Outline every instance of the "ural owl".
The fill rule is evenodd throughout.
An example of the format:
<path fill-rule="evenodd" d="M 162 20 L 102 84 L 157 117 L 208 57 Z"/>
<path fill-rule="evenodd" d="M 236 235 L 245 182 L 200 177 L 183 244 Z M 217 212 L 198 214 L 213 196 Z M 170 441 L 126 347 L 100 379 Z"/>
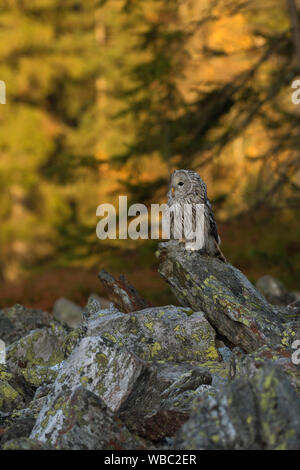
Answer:
<path fill-rule="evenodd" d="M 222 253 L 219 246 L 221 242 L 211 204 L 207 196 L 207 188 L 205 183 L 197 173 L 191 170 L 177 170 L 172 173 L 171 180 L 170 189 L 168 193 L 168 208 L 170 215 L 170 234 L 171 238 L 180 238 L 185 244 L 186 249 L 194 250 L 199 248 L 195 247 L 195 234 L 197 229 L 202 231 L 202 250 L 210 256 L 217 257 L 226 263 L 226 259 Z M 186 217 L 187 209 L 190 211 L 190 218 Z M 179 232 L 183 235 L 180 237 L 176 236 Z M 201 212 L 197 210 L 201 206 Z"/>

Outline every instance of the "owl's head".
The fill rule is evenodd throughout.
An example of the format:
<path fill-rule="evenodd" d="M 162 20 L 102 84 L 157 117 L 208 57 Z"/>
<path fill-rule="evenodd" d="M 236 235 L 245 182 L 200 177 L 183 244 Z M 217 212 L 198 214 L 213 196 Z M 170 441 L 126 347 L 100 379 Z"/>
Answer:
<path fill-rule="evenodd" d="M 201 194 L 206 197 L 206 185 L 199 175 L 195 172 L 191 170 L 175 170 L 171 176 L 171 183 L 170 194 L 174 199 L 178 199 L 183 198 L 192 193 L 196 194 L 197 193 Z"/>

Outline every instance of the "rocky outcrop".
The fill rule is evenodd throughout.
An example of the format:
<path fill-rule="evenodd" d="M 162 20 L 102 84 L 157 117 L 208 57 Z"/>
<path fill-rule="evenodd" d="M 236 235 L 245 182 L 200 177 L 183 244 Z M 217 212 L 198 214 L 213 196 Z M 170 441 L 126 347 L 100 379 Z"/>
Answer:
<path fill-rule="evenodd" d="M 141 437 L 157 441 L 163 437 L 174 433 L 189 416 L 189 406 L 203 385 L 210 386 L 222 376 L 225 381 L 229 370 L 222 362 L 215 343 L 215 332 L 201 313 L 191 314 L 191 310 L 168 306 L 162 309 L 150 308 L 130 314 L 95 309 L 85 321 L 85 327 L 80 329 L 79 340 L 73 343 L 73 350 L 69 357 L 61 363 L 60 370 L 32 431 L 31 438 L 54 444 L 54 440 L 49 440 L 49 436 L 57 430 L 64 397 L 69 397 L 79 385 L 98 396 L 112 412 L 115 412 L 133 433 L 138 433 Z M 81 337 L 83 330 L 86 336 Z"/>
<path fill-rule="evenodd" d="M 9 345 L 7 349 L 6 357 L 8 365 L 14 370 L 19 368 L 23 369 L 35 366 L 52 366 L 62 361 L 63 357 L 61 347 L 68 332 L 60 325 L 51 322 L 49 328 L 42 328 L 31 331 L 25 336 Z"/>
<path fill-rule="evenodd" d="M 170 306 L 155 308 L 149 308 L 126 315 L 120 312 L 101 311 L 90 320 L 87 325 L 87 335 L 100 335 L 110 340 L 114 343 L 123 346 L 132 351 L 141 359 L 147 361 L 159 360 L 178 361 L 193 361 L 221 360 L 215 345 L 215 339 L 216 333 L 204 316 L 202 312 L 194 312 L 190 309 Z"/>
<path fill-rule="evenodd" d="M 53 405 L 54 412 L 52 416 L 48 413 L 47 422 L 43 423 L 45 432 L 40 434 L 37 430 L 39 423 L 35 427 L 31 435 L 34 439 L 52 446 L 57 449 L 89 450 L 108 449 L 116 450 L 145 449 L 147 445 L 144 440 L 130 433 L 126 427 L 114 414 L 97 395 L 88 390 L 82 386 L 77 386 L 71 394 L 61 391 L 55 398 Z M 147 443 L 150 448 L 152 443 Z"/>
<path fill-rule="evenodd" d="M 278 344 L 282 340 L 284 317 L 280 310 L 274 309 L 239 270 L 231 265 L 223 263 L 217 259 L 203 255 L 199 252 L 187 251 L 176 242 L 161 243 L 159 248 L 160 266 L 159 270 L 162 276 L 168 283 L 181 304 L 196 311 L 201 310 L 219 334 L 225 337 L 235 346 L 239 346 L 246 352 L 251 352 L 266 344 Z"/>
<path fill-rule="evenodd" d="M 276 450 L 291 450 L 300 449 L 300 400 L 284 374 L 282 374 L 279 368 L 271 363 L 267 362 L 251 378 L 246 375 L 236 379 L 226 386 L 214 397 L 207 395 L 201 397 L 195 402 L 193 415 L 182 427 L 177 434 L 174 445 L 176 449 L 240 450 L 245 449 Z"/>
<path fill-rule="evenodd" d="M 297 301 L 288 306 L 272 306 L 240 271 L 228 264 L 195 252 L 187 252 L 175 242 L 161 243 L 159 250 L 161 274 L 171 287 L 182 306 L 151 307 L 123 277 L 116 279 L 103 271 L 101 275 L 112 303 L 107 305 L 92 295 L 82 313 L 81 323 L 73 329 L 43 313 L 18 306 L 0 311 L 0 324 L 6 325 L 4 331 L 7 342 L 7 364 L 0 367 L 0 448 L 9 449 L 109 449 L 113 450 L 160 449 L 300 449 L 300 368 L 295 362 L 294 340 L 300 340 L 300 309 Z"/>

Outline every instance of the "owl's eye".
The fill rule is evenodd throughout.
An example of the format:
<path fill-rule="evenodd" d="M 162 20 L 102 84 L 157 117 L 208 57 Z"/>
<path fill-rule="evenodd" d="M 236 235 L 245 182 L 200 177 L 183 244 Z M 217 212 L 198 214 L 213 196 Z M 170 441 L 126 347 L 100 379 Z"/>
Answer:
<path fill-rule="evenodd" d="M 183 182 L 179 182 L 178 184 L 179 186 L 183 186 L 185 184 Z"/>

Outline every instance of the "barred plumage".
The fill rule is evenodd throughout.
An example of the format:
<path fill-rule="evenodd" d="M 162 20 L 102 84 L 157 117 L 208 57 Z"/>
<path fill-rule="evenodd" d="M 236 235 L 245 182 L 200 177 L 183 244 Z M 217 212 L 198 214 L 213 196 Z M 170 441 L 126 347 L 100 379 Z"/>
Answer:
<path fill-rule="evenodd" d="M 179 233 L 183 233 L 182 239 L 187 249 L 195 249 L 193 242 L 188 235 L 191 231 L 195 232 L 197 224 L 201 222 L 198 218 L 199 214 L 196 209 L 197 205 L 203 204 L 204 210 L 203 226 L 202 227 L 204 235 L 204 245 L 202 249 L 207 255 L 217 257 L 223 261 L 227 261 L 226 260 L 220 249 L 221 240 L 219 236 L 216 222 L 211 204 L 207 196 L 207 186 L 198 173 L 191 170 L 177 170 L 172 173 L 170 189 L 168 193 L 168 207 L 170 208 L 171 222 L 170 232 L 171 238 L 179 238 L 175 235 Z M 190 204 L 192 213 L 191 226 L 185 227 L 185 233 L 183 227 L 184 209 L 186 204 Z"/>

